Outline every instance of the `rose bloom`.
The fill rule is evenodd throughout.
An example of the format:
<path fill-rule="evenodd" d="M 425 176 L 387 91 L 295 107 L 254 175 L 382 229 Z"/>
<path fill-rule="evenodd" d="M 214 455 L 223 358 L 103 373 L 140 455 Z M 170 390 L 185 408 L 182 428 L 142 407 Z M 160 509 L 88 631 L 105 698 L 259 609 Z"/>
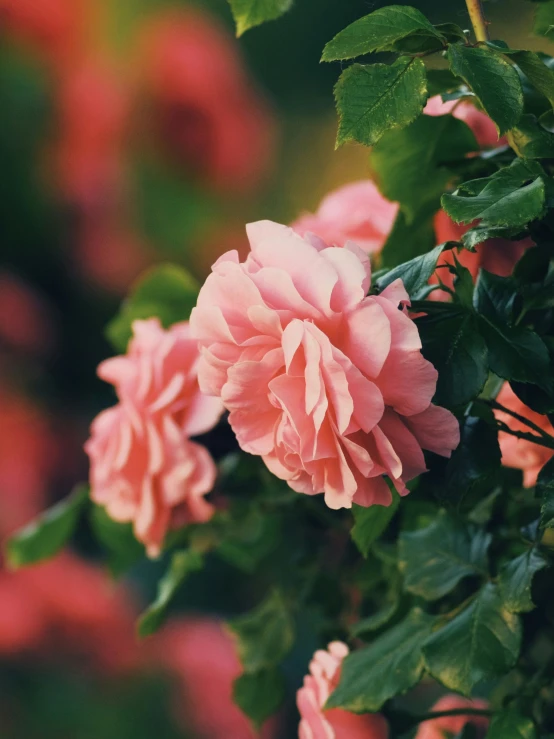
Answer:
<path fill-rule="evenodd" d="M 459 715 L 457 716 L 446 716 L 421 723 L 417 733 L 415 739 L 449 739 L 460 733 L 466 724 L 472 724 L 477 728 L 479 737 L 484 738 L 489 724 L 489 718 L 485 716 Z M 447 711 L 467 708 L 486 709 L 490 706 L 486 701 L 478 699 L 469 699 L 454 694 L 444 696 L 432 707 L 431 711 Z"/>
<path fill-rule="evenodd" d="M 185 11 L 166 11 L 147 21 L 138 49 L 139 83 L 153 108 L 147 115 L 153 122 L 158 141 L 167 149 L 172 161 L 177 161 L 214 187 L 232 191 L 252 189 L 269 168 L 273 147 L 273 123 L 267 107 L 248 77 L 235 40 L 207 12 L 189 9 Z"/>
<path fill-rule="evenodd" d="M 455 100 L 451 101 L 443 102 L 440 95 L 436 95 L 428 100 L 423 112 L 427 115 L 436 116 L 446 115 L 451 113 L 454 117 L 466 123 L 473 132 L 478 143 L 483 148 L 487 148 L 504 145 L 507 142 L 504 138 L 499 140 L 497 131 L 494 123 L 485 113 L 477 109 L 474 105 L 467 101 L 463 100 L 459 101 Z"/>
<path fill-rule="evenodd" d="M 422 355 L 418 328 L 398 306 L 410 300 L 399 279 L 379 295 L 366 297 L 370 284 L 370 258 L 351 241 L 344 248 L 329 247 L 315 236 L 300 237 L 292 229 L 265 220 L 246 226 L 252 251 L 244 263 L 239 263 L 237 252 L 228 252 L 215 263 L 212 274 L 207 278 L 191 316 L 191 326 L 202 350 L 198 381 L 203 392 L 222 398 L 240 446 L 247 452 L 262 456 L 269 469 L 298 492 L 309 494 L 324 492 L 327 505 L 332 508 L 391 503 L 391 493 L 382 475 L 388 475 L 402 495 L 408 492 L 405 483 L 426 470 L 422 448 L 448 457 L 459 441 L 458 423 L 449 411 L 431 404 L 438 373 Z"/>
<path fill-rule="evenodd" d="M 389 734 L 386 720 L 379 714 L 357 715 L 341 709 L 324 709 L 326 701 L 339 683 L 341 664 L 349 651 L 347 646 L 341 642 L 333 642 L 328 645 L 328 651 L 317 650 L 310 664 L 310 674 L 304 678 L 303 687 L 297 691 L 297 704 L 301 717 L 299 728 L 299 739 L 387 739 Z"/>
<path fill-rule="evenodd" d="M 522 470 L 524 487 L 533 487 L 536 483 L 538 474 L 543 466 L 554 456 L 554 451 L 527 440 L 518 438 L 508 433 L 500 431 L 498 436 L 502 457 L 502 462 L 505 466 Z M 527 407 L 515 394 L 507 381 L 503 386 L 497 398 L 498 402 L 505 407 L 526 418 L 554 437 L 554 428 L 546 415 L 542 415 Z M 509 414 L 495 409 L 494 414 L 497 420 L 501 421 L 514 431 L 524 431 L 528 433 L 537 433 Z"/>
<path fill-rule="evenodd" d="M 207 739 L 255 739 L 260 736 L 252 727 L 248 719 L 235 704 L 232 697 L 233 681 L 243 673 L 231 638 L 216 619 L 188 617 L 171 621 L 153 638 L 150 647 L 155 661 L 171 672 L 174 689 L 175 714 L 185 730 Z M 261 733 L 261 739 L 278 739 L 277 718 L 267 720 Z"/>
<path fill-rule="evenodd" d="M 343 247 L 348 241 L 353 241 L 366 252 L 379 254 L 393 226 L 398 210 L 398 203 L 392 203 L 383 197 L 374 183 L 368 179 L 345 185 L 329 194 L 322 200 L 316 213 L 303 215 L 292 224 L 292 228 L 303 237 L 309 231 L 330 244 Z"/>
<path fill-rule="evenodd" d="M 199 356 L 196 342 L 191 336 L 188 322 L 177 323 L 165 331 L 157 318 L 133 322 L 133 336 L 126 355 L 107 360 L 99 366 L 98 375 L 114 385 L 120 402 L 115 406 L 101 413 L 92 424 L 91 437 L 84 447 L 91 461 L 91 498 L 104 507 L 115 521 L 133 522 L 136 538 L 143 542 L 152 557 L 158 554 L 168 529 L 210 519 L 214 507 L 203 497 L 212 489 L 216 474 L 215 464 L 205 447 L 191 441 L 189 437 L 207 432 L 217 423 L 222 411 L 220 401 L 201 395 L 198 384 L 197 369 Z"/>

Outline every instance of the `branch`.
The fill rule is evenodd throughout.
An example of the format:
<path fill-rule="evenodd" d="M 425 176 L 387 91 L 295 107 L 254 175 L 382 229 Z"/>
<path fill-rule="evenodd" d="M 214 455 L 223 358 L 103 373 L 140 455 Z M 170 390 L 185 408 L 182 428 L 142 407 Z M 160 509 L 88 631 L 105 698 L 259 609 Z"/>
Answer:
<path fill-rule="evenodd" d="M 518 413 L 507 408 L 495 400 L 479 398 L 478 401 L 494 409 L 498 410 L 511 416 L 538 433 L 542 437 L 549 441 L 554 442 L 554 438 L 538 425 Z"/>
<path fill-rule="evenodd" d="M 489 709 L 482 709 L 469 707 L 467 708 L 453 709 L 427 713 L 420 716 L 414 716 L 414 720 L 418 723 L 444 717 L 459 716 L 482 716 L 489 717 L 492 715 L 493 711 Z"/>
<path fill-rule="evenodd" d="M 466 3 L 477 41 L 481 42 L 489 40 L 488 24 L 485 18 L 481 0 L 466 0 Z"/>

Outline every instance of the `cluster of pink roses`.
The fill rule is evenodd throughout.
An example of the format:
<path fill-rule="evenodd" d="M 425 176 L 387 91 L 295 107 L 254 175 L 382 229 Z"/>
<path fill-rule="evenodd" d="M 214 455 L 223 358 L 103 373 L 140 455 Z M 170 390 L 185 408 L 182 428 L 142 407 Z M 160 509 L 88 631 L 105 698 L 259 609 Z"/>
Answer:
<path fill-rule="evenodd" d="M 376 255 L 382 247 L 397 215 L 397 205 L 385 201 L 371 181 L 348 186 L 325 198 L 316 214 L 303 216 L 290 228 L 266 221 L 247 226 L 251 251 L 244 262 L 231 250 L 214 263 L 188 324 L 184 322 L 164 331 L 156 320 L 136 322 L 128 355 L 104 362 L 99 375 L 116 386 L 120 403 L 96 419 L 87 448 L 91 461 L 92 496 L 117 520 L 133 521 L 136 533 L 153 555 L 158 552 L 169 527 L 208 518 L 213 508 L 204 499 L 215 481 L 215 468 L 205 449 L 189 439 L 213 426 L 224 407 L 242 450 L 262 457 L 269 469 L 298 493 L 323 494 L 330 508 L 391 503 L 387 476 L 401 495 L 409 492 L 405 483 L 425 471 L 424 449 L 448 457 L 459 442 L 458 422 L 449 411 L 432 403 L 438 373 L 422 355 L 418 330 L 406 311 L 410 299 L 399 279 L 378 295 L 368 295 L 372 271 L 368 254 Z M 356 716 L 338 709 L 324 711 L 325 701 L 339 680 L 341 662 L 349 651 L 343 643 L 332 643 L 327 651 L 317 651 L 298 698 L 301 739 L 386 739 L 389 729 L 381 716 Z M 552 452 L 502 433 L 500 439 L 504 463 L 525 470 L 525 485 L 533 485 L 538 471 Z M 482 266 L 498 274 L 508 274 L 527 243 L 508 249 L 486 242 L 475 254 L 468 252 L 461 258 L 474 274 Z M 464 102 L 453 111 L 473 127 L 482 146 L 493 143 L 490 120 Z M 421 724 L 417 739 L 439 739 L 445 731 L 459 731 L 469 718 L 459 715 Z M 548 420 L 525 409 L 506 384 L 499 397 L 500 402 L 550 429 Z M 461 234 L 442 212 L 435 221 L 439 242 Z M 435 706 L 439 710 L 484 705 L 448 695 Z M 431 100 L 426 112 L 432 115 L 448 112 Z M 513 417 L 499 414 L 498 418 L 513 427 Z M 473 718 L 476 727 L 486 727 L 486 718 Z"/>
<path fill-rule="evenodd" d="M 299 739 L 389 739 L 389 730 L 387 722 L 381 714 L 367 714 L 357 715 L 341 709 L 325 709 L 326 701 L 339 682 L 342 662 L 349 652 L 348 648 L 342 641 L 329 644 L 327 650 L 317 650 L 310 665 L 310 672 L 304 679 L 303 685 L 297 693 L 297 704 L 301 719 L 299 727 Z M 460 714 L 428 720 L 420 724 L 415 739 L 445 739 L 460 732 L 466 724 L 471 723 L 483 737 L 489 722 L 486 716 Z M 432 710 L 437 712 L 461 710 L 470 708 L 485 709 L 489 706 L 485 701 L 468 699 L 455 695 L 445 695 L 434 705 Z"/>

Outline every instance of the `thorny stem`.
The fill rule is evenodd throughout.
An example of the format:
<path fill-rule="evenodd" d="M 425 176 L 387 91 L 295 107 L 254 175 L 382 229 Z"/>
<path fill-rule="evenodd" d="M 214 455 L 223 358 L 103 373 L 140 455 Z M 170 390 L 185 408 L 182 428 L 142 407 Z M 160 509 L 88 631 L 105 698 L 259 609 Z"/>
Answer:
<path fill-rule="evenodd" d="M 492 711 L 488 709 L 482 709 L 469 707 L 467 708 L 446 710 L 444 711 L 431 712 L 418 716 L 414 716 L 414 722 L 420 723 L 426 721 L 444 717 L 459 716 L 482 716 L 489 717 L 492 715 Z"/>
<path fill-rule="evenodd" d="M 506 424 L 499 422 L 497 424 L 497 428 L 501 431 L 522 439 L 529 441 L 541 446 L 554 450 L 554 438 L 548 435 L 546 437 L 538 436 L 535 434 L 511 430 Z"/>
<path fill-rule="evenodd" d="M 478 399 L 483 403 L 494 409 L 498 410 L 513 417 L 533 430 L 549 441 L 554 442 L 554 438 L 539 426 L 525 417 L 503 406 L 495 400 Z"/>
<path fill-rule="evenodd" d="M 488 24 L 485 18 L 481 0 L 466 0 L 467 9 L 471 20 L 476 38 L 478 42 L 489 41 Z"/>

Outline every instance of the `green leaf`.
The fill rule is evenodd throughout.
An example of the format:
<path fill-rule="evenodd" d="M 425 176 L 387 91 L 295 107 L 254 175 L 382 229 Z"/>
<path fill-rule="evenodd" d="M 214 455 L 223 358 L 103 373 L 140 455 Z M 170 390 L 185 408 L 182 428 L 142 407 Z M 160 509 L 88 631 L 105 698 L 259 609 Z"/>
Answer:
<path fill-rule="evenodd" d="M 448 407 L 462 405 L 477 396 L 483 387 L 488 375 L 487 350 L 486 345 L 479 332 L 475 314 L 458 306 L 445 304 L 442 309 L 417 319 L 423 346 L 422 353 L 438 369 L 438 379 L 434 402 Z"/>
<path fill-rule="evenodd" d="M 491 542 L 491 536 L 482 529 L 472 525 L 467 525 L 442 512 L 429 527 L 411 532 L 402 532 L 399 541 L 399 566 L 404 575 L 405 589 L 430 601 L 437 600 L 453 590 L 456 585 L 465 577 L 473 575 L 486 576 L 488 571 L 487 551 Z"/>
<path fill-rule="evenodd" d="M 534 547 L 504 565 L 500 571 L 498 583 L 501 591 L 505 607 L 512 613 L 521 613 L 533 610 L 535 606 L 531 597 L 531 588 L 534 575 L 540 570 L 546 567 L 548 563 Z"/>
<path fill-rule="evenodd" d="M 281 662 L 291 648 L 294 640 L 294 625 L 287 605 L 282 595 L 278 590 L 274 590 L 259 606 L 252 611 L 229 622 L 228 627 L 236 640 L 238 653 L 245 672 L 254 673 L 273 667 Z"/>
<path fill-rule="evenodd" d="M 364 618 L 355 624 L 350 629 L 350 634 L 354 637 L 358 637 L 369 632 L 376 631 L 382 627 L 392 619 L 399 607 L 399 600 L 395 599 L 381 608 L 371 615 Z"/>
<path fill-rule="evenodd" d="M 536 494 L 542 499 L 540 526 L 543 528 L 554 528 L 554 457 L 545 464 L 540 471 L 537 479 L 536 488 Z"/>
<path fill-rule="evenodd" d="M 347 68 L 341 75 L 335 87 L 335 97 L 340 120 L 336 143 L 337 147 L 352 139 L 370 147 L 377 142 L 386 131 L 406 126 L 414 120 L 422 111 L 427 99 L 425 64 L 420 59 L 400 58 L 391 66 L 382 64 L 366 65 L 355 64 Z"/>
<path fill-rule="evenodd" d="M 501 456 L 493 414 L 490 410 L 488 421 L 474 416 L 468 416 L 464 418 L 461 428 L 461 437 L 459 445 L 448 462 L 445 473 L 445 478 L 448 494 L 451 498 L 458 499 L 463 498 L 474 486 L 483 481 L 494 479 L 500 470 Z"/>
<path fill-rule="evenodd" d="M 236 504 L 231 512 L 233 518 L 229 521 L 230 525 L 225 527 L 223 539 L 216 550 L 219 556 L 246 572 L 253 573 L 266 556 L 275 548 L 280 540 L 281 530 L 281 519 L 275 514 L 270 515 L 261 511 L 258 507 L 253 506 L 249 500 L 245 505 Z"/>
<path fill-rule="evenodd" d="M 534 28 L 534 32 L 535 34 L 549 38 L 550 40 L 554 40 L 554 1 L 551 0 L 548 2 L 541 3 L 536 10 Z"/>
<path fill-rule="evenodd" d="M 493 715 L 490 726 L 485 739 L 537 739 L 537 732 L 534 723 L 532 719 L 523 715 L 515 708 L 511 707 Z"/>
<path fill-rule="evenodd" d="M 156 599 L 143 613 L 139 618 L 137 626 L 138 635 L 142 638 L 152 635 L 161 627 L 166 617 L 169 604 L 187 577 L 192 573 L 202 569 L 204 562 L 201 554 L 192 550 L 183 550 L 173 554 L 169 568 L 158 584 L 158 591 Z"/>
<path fill-rule="evenodd" d="M 451 44 L 447 53 L 452 73 L 463 79 L 476 96 L 484 110 L 496 125 L 500 136 L 515 126 L 523 112 L 523 95 L 521 83 L 517 72 L 512 65 L 495 52 L 486 47 L 474 47 L 457 44 Z"/>
<path fill-rule="evenodd" d="M 537 90 L 548 99 L 550 103 L 554 106 L 554 71 L 547 66 L 542 60 L 537 53 L 530 51 L 512 51 L 509 56 L 517 65 L 533 86 Z"/>
<path fill-rule="evenodd" d="M 519 654 L 521 642 L 521 625 L 519 616 L 510 613 L 504 605 L 497 587 L 489 583 L 479 593 L 470 605 L 429 638 L 423 648 L 426 667 L 429 673 L 449 689 L 468 696 L 476 685 L 484 680 L 491 680 L 504 675 L 515 663 Z"/>
<path fill-rule="evenodd" d="M 495 374 L 504 379 L 536 384 L 547 392 L 551 389 L 550 359 L 547 347 L 541 338 L 530 329 L 520 326 L 510 326 L 500 320 L 493 320 L 485 316 L 479 316 L 481 333 L 485 340 L 488 351 L 489 367 Z"/>
<path fill-rule="evenodd" d="M 380 253 L 380 261 L 384 268 L 390 268 L 395 267 L 415 257 L 425 254 L 436 246 L 436 241 L 434 223 L 437 208 L 436 203 L 431 203 L 429 207 L 421 208 L 409 224 L 405 211 L 399 210 L 393 226 Z"/>
<path fill-rule="evenodd" d="M 530 114 L 525 114 L 520 119 L 516 127 L 511 130 L 510 135 L 510 143 L 519 157 L 531 159 L 554 158 L 554 135 L 543 128 L 539 123 L 536 117 Z"/>
<path fill-rule="evenodd" d="M 331 61 L 354 58 L 375 51 L 390 51 L 395 49 L 395 43 L 414 34 L 425 37 L 434 39 L 439 42 L 439 48 L 444 45 L 444 39 L 441 35 L 419 10 L 409 6 L 391 5 L 377 10 L 351 24 L 339 33 L 325 46 L 321 61 Z"/>
<path fill-rule="evenodd" d="M 510 228 L 482 225 L 471 229 L 462 235 L 462 243 L 468 249 L 474 251 L 476 246 L 490 239 L 498 238 L 508 240 L 519 240 L 528 234 L 522 233 L 522 227 L 514 227 Z"/>
<path fill-rule="evenodd" d="M 403 130 L 387 132 L 372 149 L 369 160 L 371 172 L 383 195 L 390 200 L 399 202 L 410 226 L 418 212 L 428 204 L 436 211 L 439 206 L 440 198 L 454 173 L 450 163 L 463 161 L 466 155 L 479 149 L 475 136 L 466 124 L 450 115 L 440 116 L 423 115 Z"/>
<path fill-rule="evenodd" d="M 355 523 L 351 531 L 351 536 L 354 542 L 363 556 L 367 557 L 374 541 L 384 532 L 395 513 L 398 507 L 400 498 L 397 494 L 393 493 L 393 498 L 392 503 L 388 507 L 380 505 L 373 505 L 368 507 L 364 507 L 353 504 L 352 511 Z"/>
<path fill-rule="evenodd" d="M 481 268 L 476 283 L 473 303 L 476 311 L 486 317 L 496 321 L 504 321 L 511 323 L 513 319 L 514 302 L 517 296 L 517 288 L 513 279 L 496 275 Z"/>
<path fill-rule="evenodd" d="M 106 549 L 108 557 L 108 566 L 113 576 L 117 577 L 125 572 L 145 554 L 144 546 L 134 536 L 132 524 L 119 523 L 110 518 L 103 507 L 96 505 L 91 505 L 89 520 L 96 539 Z"/>
<path fill-rule="evenodd" d="M 376 285 L 380 291 L 397 279 L 402 279 L 405 288 L 412 299 L 416 300 L 426 296 L 429 291 L 428 281 L 435 270 L 437 262 L 443 250 L 443 246 L 439 245 L 430 251 L 398 266 L 393 268 L 377 280 Z"/>
<path fill-rule="evenodd" d="M 265 721 L 279 709 L 285 697 L 285 683 L 282 673 L 276 669 L 268 669 L 253 673 L 246 673 L 237 678 L 233 684 L 233 701 L 252 722 L 258 731 Z"/>
<path fill-rule="evenodd" d="M 13 534 L 6 543 L 6 553 L 8 566 L 13 569 L 18 568 L 51 558 L 56 554 L 67 544 L 75 530 L 80 517 L 89 499 L 89 490 L 87 485 L 78 485 L 71 495 L 47 510 L 21 529 Z"/>
<path fill-rule="evenodd" d="M 428 93 L 430 97 L 440 94 L 454 91 L 461 86 L 461 80 L 454 75 L 452 73 L 449 69 L 427 69 L 428 89 Z"/>
<path fill-rule="evenodd" d="M 237 29 L 237 36 L 241 36 L 245 31 L 253 27 L 260 25 L 264 22 L 277 19 L 292 7 L 293 0 L 229 0 L 229 1 Z"/>
<path fill-rule="evenodd" d="M 435 619 L 419 609 L 413 609 L 406 619 L 383 634 L 369 646 L 355 651 L 346 657 L 342 665 L 341 678 L 338 686 L 327 701 L 326 708 L 341 708 L 356 713 L 377 712 L 387 700 L 408 690 L 418 682 L 423 672 L 422 644 L 431 632 Z"/>
<path fill-rule="evenodd" d="M 481 220 L 482 225 L 507 227 L 522 226 L 540 216 L 543 210 L 545 198 L 544 170 L 535 162 L 516 159 L 510 167 L 503 168 L 490 177 L 466 182 L 453 193 L 442 195 L 441 204 L 448 215 L 457 223 L 470 223 L 477 219 Z"/>
<path fill-rule="evenodd" d="M 128 342 L 132 335 L 132 324 L 133 320 L 158 317 L 165 328 L 174 323 L 188 319 L 197 299 L 199 286 L 195 279 L 185 270 L 173 264 L 161 264 L 149 270 L 141 276 L 122 305 L 119 314 L 109 323 L 106 332 L 108 338 L 117 351 L 125 352 Z"/>

